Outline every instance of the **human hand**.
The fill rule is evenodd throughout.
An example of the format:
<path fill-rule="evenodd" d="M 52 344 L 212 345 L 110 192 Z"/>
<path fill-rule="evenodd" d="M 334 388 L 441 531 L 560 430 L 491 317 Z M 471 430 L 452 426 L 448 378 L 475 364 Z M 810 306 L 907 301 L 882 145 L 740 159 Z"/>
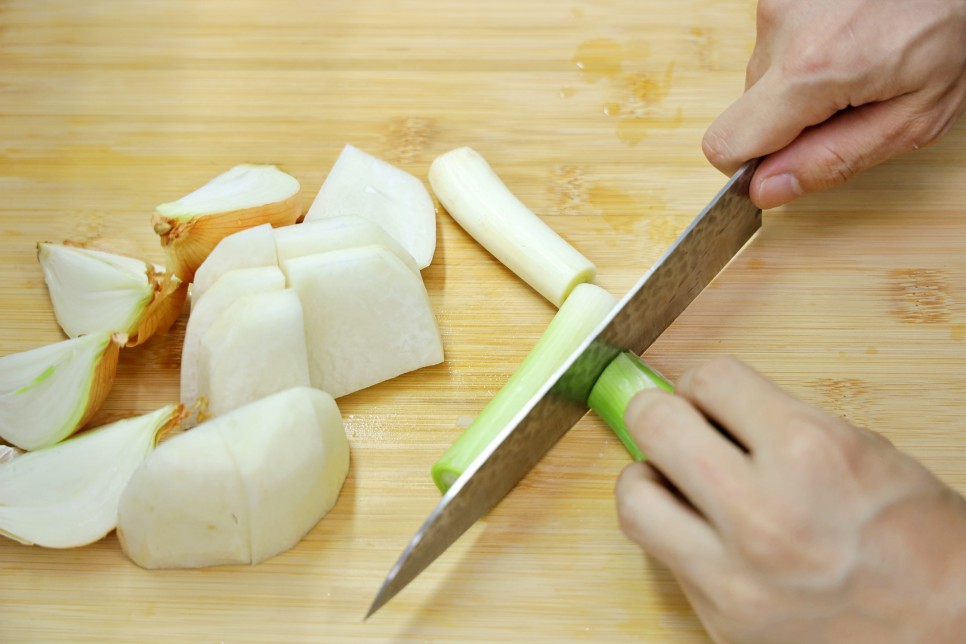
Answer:
<path fill-rule="evenodd" d="M 789 395 L 749 367 L 732 359 L 718 359 L 682 375 L 674 396 L 656 389 L 643 392 L 633 399 L 626 413 L 627 426 L 649 461 L 627 466 L 615 489 L 623 532 L 669 568 L 715 641 L 748 644 L 759 642 L 961 642 L 966 629 L 966 500 L 878 434 L 855 427 Z M 712 427 L 706 418 L 714 418 L 744 449 Z"/>
<path fill-rule="evenodd" d="M 757 170 L 751 186 L 752 200 L 765 209 L 788 203 L 801 195 L 839 185 L 858 173 L 899 154 L 930 145 L 946 135 L 966 108 L 966 0 L 810 0 L 759 0 L 756 45 L 747 68 L 745 94 L 718 117 L 705 134 L 702 148 L 712 164 L 730 176 L 747 159 L 766 157 Z"/>

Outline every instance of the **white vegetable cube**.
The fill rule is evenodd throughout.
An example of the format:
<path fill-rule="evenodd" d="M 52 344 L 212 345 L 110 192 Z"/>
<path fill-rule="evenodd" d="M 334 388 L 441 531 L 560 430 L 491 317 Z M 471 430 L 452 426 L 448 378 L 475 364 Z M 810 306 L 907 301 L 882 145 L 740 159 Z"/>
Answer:
<path fill-rule="evenodd" d="M 259 518 L 251 524 L 251 563 L 257 563 L 295 545 L 318 521 L 319 508 L 329 509 L 335 505 L 349 466 L 348 444 L 339 410 L 331 395 L 289 395 L 289 403 L 297 408 L 292 411 L 297 417 L 315 417 L 316 426 L 325 430 L 311 433 L 312 440 L 298 440 L 301 448 L 296 450 L 285 440 L 298 438 L 293 435 L 286 437 L 283 431 L 237 431 L 225 424 L 223 431 L 245 488 L 250 516 Z M 271 425 L 273 419 L 263 414 L 273 413 L 270 406 L 262 409 L 256 408 L 245 419 L 236 415 L 230 423 Z M 326 467 L 316 468 L 316 463 L 326 463 Z M 311 477 L 305 472 L 315 472 Z"/>
<path fill-rule="evenodd" d="M 277 266 L 276 246 L 271 224 L 264 224 L 239 231 L 224 238 L 217 244 L 195 273 L 191 288 L 191 304 L 193 309 L 201 298 L 218 280 L 224 274 L 232 270 L 269 266 Z"/>
<path fill-rule="evenodd" d="M 419 368 L 440 363 L 443 359 L 442 343 L 427 293 L 420 277 L 412 272 L 396 255 L 377 244 L 300 257 L 282 262 L 290 286 L 298 292 L 304 309 L 311 384 L 331 394 L 336 398 Z"/>
<path fill-rule="evenodd" d="M 279 263 L 297 257 L 347 248 L 377 244 L 383 246 L 395 254 L 417 274 L 420 270 L 411 254 L 377 224 L 354 215 L 325 218 L 299 224 L 273 229 Z"/>
<path fill-rule="evenodd" d="M 258 563 L 294 546 L 334 506 L 349 470 L 349 445 L 337 405 L 329 394 L 309 387 L 296 387 L 264 398 L 201 425 L 162 444 L 132 477 L 122 496 L 118 514 L 118 536 L 126 555 L 145 568 L 188 568 L 233 563 Z"/>
<path fill-rule="evenodd" d="M 199 357 L 202 339 L 208 330 L 235 301 L 242 297 L 270 291 L 280 291 L 285 288 L 285 276 L 275 264 L 269 266 L 229 270 L 219 277 L 205 293 L 203 297 L 195 302 L 186 326 L 181 362 L 180 400 L 187 408 L 192 409 L 198 399 L 198 387 Z"/>
<path fill-rule="evenodd" d="M 355 215 L 371 221 L 379 225 L 411 254 L 419 268 L 425 268 L 431 263 L 436 245 L 435 207 L 426 188 L 418 178 L 351 145 L 346 145 L 328 175 L 305 217 L 305 222 L 336 216 Z"/>
<path fill-rule="evenodd" d="M 203 335 L 198 356 L 198 395 L 207 399 L 207 414 L 218 416 L 267 395 L 297 386 L 309 386 L 309 375 L 302 305 L 296 293 L 291 288 L 240 297 L 225 310 Z"/>
<path fill-rule="evenodd" d="M 211 421 L 173 438 L 159 446 L 132 477 L 121 496 L 119 505 L 117 534 L 125 552 L 135 563 L 148 568 L 195 567 L 251 563 L 250 518 L 245 489 L 241 482 L 233 456 L 215 422 Z"/>

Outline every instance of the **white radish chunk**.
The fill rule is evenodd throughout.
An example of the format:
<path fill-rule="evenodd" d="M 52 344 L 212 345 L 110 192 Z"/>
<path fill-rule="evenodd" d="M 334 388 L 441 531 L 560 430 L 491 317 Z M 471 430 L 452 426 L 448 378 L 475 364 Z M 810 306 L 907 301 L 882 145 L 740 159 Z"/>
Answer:
<path fill-rule="evenodd" d="M 353 247 L 380 244 L 395 254 L 415 272 L 419 274 L 419 268 L 409 252 L 383 230 L 381 226 L 361 217 L 353 215 L 325 218 L 290 226 L 281 227 L 273 229 L 279 263 L 297 257 Z"/>
<path fill-rule="evenodd" d="M 437 197 L 455 221 L 489 252 L 529 285 L 559 308 L 574 287 L 580 283 L 593 281 L 596 271 L 593 264 L 524 205 L 505 185 L 482 156 L 471 148 L 463 147 L 445 153 L 434 160 L 429 171 L 429 180 Z"/>
<path fill-rule="evenodd" d="M 443 346 L 426 290 L 419 276 L 415 274 L 395 255 L 380 245 L 353 248 L 296 258 L 282 262 L 290 286 L 298 292 L 304 311 L 311 383 L 337 398 L 421 367 L 440 363 L 443 359 Z"/>
<path fill-rule="evenodd" d="M 219 416 L 262 397 L 297 386 L 309 386 L 309 374 L 302 305 L 294 289 L 284 289 L 240 297 L 226 309 L 202 336 L 198 358 L 198 396 L 207 401 L 205 412 L 211 416 Z"/>
<path fill-rule="evenodd" d="M 258 563 L 294 546 L 335 504 L 349 469 L 349 447 L 339 409 L 330 395 L 315 389 L 300 386 L 262 399 L 207 422 L 162 444 L 133 476 L 121 499 L 118 514 L 118 536 L 124 552 L 137 564 L 146 568 L 193 568 L 232 563 Z"/>
<path fill-rule="evenodd" d="M 414 176 L 351 145 L 346 145 L 328 175 L 304 219 L 307 222 L 329 217 L 356 215 L 376 223 L 409 252 L 420 269 L 427 267 L 432 261 L 436 245 L 435 209 L 431 197 L 422 182 Z"/>
<path fill-rule="evenodd" d="M 205 293 L 225 272 L 236 269 L 270 266 L 277 266 L 276 248 L 271 225 L 263 224 L 227 236 L 218 243 L 197 270 L 191 288 L 191 301 L 192 309 Z"/>
<path fill-rule="evenodd" d="M 205 296 L 194 304 L 186 326 L 181 358 L 180 400 L 190 410 L 194 407 L 198 397 L 198 373 L 201 339 L 213 323 L 240 297 L 271 291 L 280 291 L 285 288 L 285 276 L 276 265 L 251 268 L 241 268 L 227 271 L 205 292 Z"/>

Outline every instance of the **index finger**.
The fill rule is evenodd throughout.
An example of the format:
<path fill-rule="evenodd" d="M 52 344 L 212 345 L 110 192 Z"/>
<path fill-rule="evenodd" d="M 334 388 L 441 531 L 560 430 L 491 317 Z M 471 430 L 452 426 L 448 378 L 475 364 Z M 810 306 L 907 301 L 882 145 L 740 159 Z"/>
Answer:
<path fill-rule="evenodd" d="M 830 93 L 811 84 L 790 81 L 773 67 L 768 69 L 742 96 L 728 107 L 709 127 L 702 142 L 704 153 L 713 166 L 730 176 L 746 161 L 764 156 L 782 149 L 792 142 L 807 128 L 823 122 L 848 105 L 840 105 Z"/>

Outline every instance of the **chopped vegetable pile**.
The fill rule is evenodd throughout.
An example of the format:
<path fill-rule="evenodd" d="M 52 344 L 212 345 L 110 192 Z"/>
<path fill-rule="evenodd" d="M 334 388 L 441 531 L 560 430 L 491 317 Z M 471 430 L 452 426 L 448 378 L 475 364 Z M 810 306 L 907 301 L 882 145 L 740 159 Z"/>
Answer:
<path fill-rule="evenodd" d="M 38 244 L 38 256 L 63 341 L 0 358 L 0 446 L 0 534 L 24 543 L 57 548 L 79 547 L 100 539 L 116 527 L 121 547 L 131 560 L 146 569 L 258 563 L 294 546 L 334 507 L 349 470 L 349 445 L 336 398 L 445 360 L 442 339 L 420 271 L 431 264 L 436 248 L 435 207 L 421 179 L 347 144 L 301 222 L 300 182 L 275 166 L 243 164 L 230 169 L 184 197 L 157 207 L 152 223 L 166 257 L 166 267 L 70 242 Z M 446 491 L 616 306 L 615 297 L 592 283 L 597 268 L 514 197 L 481 155 L 469 148 L 455 149 L 435 159 L 428 179 L 441 204 L 472 237 L 559 309 L 538 342 L 506 384 L 432 468 L 432 478 L 441 491 Z M 190 306 L 181 358 L 180 402 L 94 429 L 85 428 L 112 388 L 120 354 L 169 331 L 188 302 Z M 634 355 L 621 355 L 608 367 L 590 395 L 589 404 L 611 426 L 635 458 L 642 458 L 621 420 L 631 394 L 645 387 L 671 387 Z"/>

